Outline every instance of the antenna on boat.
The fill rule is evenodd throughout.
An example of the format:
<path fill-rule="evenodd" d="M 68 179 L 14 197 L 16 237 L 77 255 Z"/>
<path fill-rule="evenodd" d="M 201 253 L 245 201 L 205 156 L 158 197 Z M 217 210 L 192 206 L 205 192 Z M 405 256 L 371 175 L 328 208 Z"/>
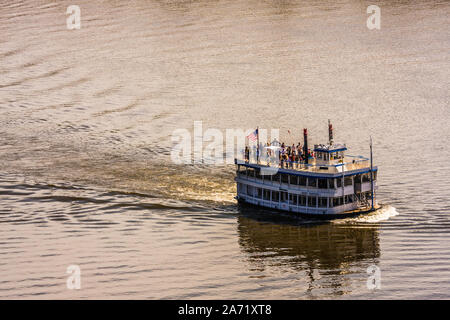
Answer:
<path fill-rule="evenodd" d="M 330 119 L 328 119 L 328 123 L 329 139 L 329 145 L 332 145 L 333 143 L 333 130 L 332 125 L 330 121 Z"/>
<path fill-rule="evenodd" d="M 371 190 L 371 208 L 373 211 L 374 207 L 374 194 L 373 177 L 373 162 L 372 145 L 372 138 L 370 135 L 370 172 Z"/>

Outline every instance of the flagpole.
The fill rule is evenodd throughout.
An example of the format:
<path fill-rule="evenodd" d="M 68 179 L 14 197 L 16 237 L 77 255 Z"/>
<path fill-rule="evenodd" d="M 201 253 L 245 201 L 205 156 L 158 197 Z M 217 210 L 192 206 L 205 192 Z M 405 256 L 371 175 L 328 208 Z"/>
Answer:
<path fill-rule="evenodd" d="M 259 128 L 258 125 L 256 131 L 257 129 L 257 164 L 259 164 Z"/>
<path fill-rule="evenodd" d="M 371 187 L 371 205 L 372 211 L 374 208 L 374 194 L 373 177 L 373 164 L 372 147 L 372 138 L 370 135 L 370 169 Z"/>

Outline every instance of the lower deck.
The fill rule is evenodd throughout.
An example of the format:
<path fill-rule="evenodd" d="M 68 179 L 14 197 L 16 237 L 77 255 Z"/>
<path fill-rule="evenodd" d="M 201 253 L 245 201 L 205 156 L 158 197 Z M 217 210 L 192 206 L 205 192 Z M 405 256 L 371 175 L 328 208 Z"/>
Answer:
<path fill-rule="evenodd" d="M 274 190 L 263 185 L 257 186 L 249 184 L 237 179 L 237 195 L 238 200 L 254 205 L 268 208 L 303 214 L 314 215 L 336 215 L 364 208 L 366 209 L 370 208 L 371 192 L 365 192 L 358 194 L 350 194 L 343 196 L 336 197 L 322 193 L 316 193 L 310 190 L 294 190 L 284 189 Z"/>

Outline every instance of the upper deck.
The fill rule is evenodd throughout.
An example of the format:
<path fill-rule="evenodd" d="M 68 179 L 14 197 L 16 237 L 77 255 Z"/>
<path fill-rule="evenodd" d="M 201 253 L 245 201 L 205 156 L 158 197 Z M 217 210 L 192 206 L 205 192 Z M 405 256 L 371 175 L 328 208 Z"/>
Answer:
<path fill-rule="evenodd" d="M 334 175 L 343 175 L 341 174 L 347 175 L 354 172 L 361 173 L 370 171 L 370 163 L 369 159 L 362 156 L 357 156 L 345 155 L 343 158 L 330 160 L 327 164 L 317 158 L 310 158 L 308 165 L 303 161 L 293 161 L 285 160 L 277 161 L 274 159 L 264 158 L 257 161 L 251 158 L 247 160 L 240 158 L 235 159 L 236 164 L 242 164 L 267 170 L 268 171 L 276 169 L 281 169 L 295 173 L 316 173 L 321 175 L 325 175 L 329 174 Z M 373 171 L 378 170 L 374 166 Z"/>
<path fill-rule="evenodd" d="M 282 169 L 294 172 L 313 173 L 324 175 L 346 174 L 356 171 L 359 173 L 362 171 L 370 170 L 370 161 L 367 157 L 359 156 L 345 155 L 347 148 L 345 144 L 314 144 L 313 154 L 305 151 L 304 155 L 308 153 L 308 157 L 295 157 L 298 161 L 293 161 L 291 157 L 282 156 L 287 153 L 282 147 L 276 146 L 264 147 L 257 158 L 257 150 L 250 151 L 240 159 L 236 159 L 236 164 L 243 164 L 254 165 L 264 170 L 268 171 L 276 169 Z"/>

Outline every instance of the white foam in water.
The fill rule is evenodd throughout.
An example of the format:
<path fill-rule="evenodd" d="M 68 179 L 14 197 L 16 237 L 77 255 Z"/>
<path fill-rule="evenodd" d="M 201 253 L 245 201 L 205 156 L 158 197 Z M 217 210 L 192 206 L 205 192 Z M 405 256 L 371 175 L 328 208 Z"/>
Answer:
<path fill-rule="evenodd" d="M 353 218 L 345 219 L 344 219 L 340 221 L 336 220 L 337 223 L 341 222 L 363 222 L 374 223 L 387 220 L 392 217 L 399 215 L 399 213 L 396 209 L 395 207 L 388 205 L 381 205 L 383 206 L 379 209 L 373 212 L 368 214 L 364 214 Z"/>

